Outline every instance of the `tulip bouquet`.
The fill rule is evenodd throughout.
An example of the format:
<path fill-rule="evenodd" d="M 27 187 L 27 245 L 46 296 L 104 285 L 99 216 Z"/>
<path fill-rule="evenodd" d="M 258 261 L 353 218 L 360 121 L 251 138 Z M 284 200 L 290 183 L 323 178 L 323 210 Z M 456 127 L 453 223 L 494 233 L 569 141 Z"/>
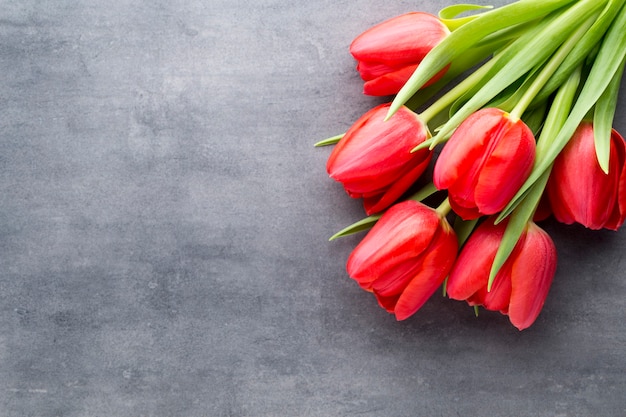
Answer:
<path fill-rule="evenodd" d="M 347 259 L 347 273 L 364 289 L 372 293 L 381 306 L 400 320 L 410 317 L 442 286 L 444 295 L 474 307 L 501 312 L 520 330 L 530 327 L 542 309 L 556 271 L 557 253 L 551 237 L 536 224 L 550 216 L 565 224 L 579 223 L 590 229 L 619 229 L 626 218 L 626 148 L 623 137 L 612 128 L 626 56 L 626 0 L 519 0 L 499 8 L 470 5 L 452 5 L 441 10 L 438 16 L 414 11 L 380 23 L 355 38 L 350 47 L 367 95 L 394 97 L 364 114 L 343 134 L 318 142 L 316 146 L 335 145 L 325 166 L 330 177 L 342 184 L 349 196 L 361 199 L 367 216 L 334 235 L 330 240 L 358 232 L 368 232 Z"/>

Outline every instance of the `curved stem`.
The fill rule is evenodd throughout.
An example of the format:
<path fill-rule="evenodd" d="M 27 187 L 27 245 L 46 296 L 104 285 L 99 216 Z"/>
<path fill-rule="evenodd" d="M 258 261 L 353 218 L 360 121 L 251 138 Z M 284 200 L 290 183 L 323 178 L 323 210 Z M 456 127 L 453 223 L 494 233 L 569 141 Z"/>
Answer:
<path fill-rule="evenodd" d="M 408 198 L 408 199 L 418 201 L 420 202 L 429 197 L 438 191 L 433 182 L 430 182 L 421 189 L 414 194 L 409 197 Z"/>

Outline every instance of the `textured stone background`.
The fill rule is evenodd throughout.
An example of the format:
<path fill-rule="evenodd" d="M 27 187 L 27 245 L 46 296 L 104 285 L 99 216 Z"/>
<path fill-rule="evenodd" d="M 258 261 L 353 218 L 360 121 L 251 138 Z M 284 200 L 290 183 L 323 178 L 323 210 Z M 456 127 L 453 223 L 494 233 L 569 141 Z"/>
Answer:
<path fill-rule="evenodd" d="M 313 149 L 313 142 L 338 133 L 378 101 L 361 95 L 361 85 L 346 47 L 355 35 L 381 20 L 416 9 L 434 12 L 450 2 L 354 0 L 295 2 L 283 0 L 234 0 L 0 1 L 0 376 L 0 416 L 473 416 L 605 416 L 626 414 L 626 328 L 625 233 L 595 232 L 548 223 L 545 227 L 556 240 L 561 264 L 543 313 L 531 329 L 519 333 L 501 315 L 484 313 L 477 319 L 466 305 L 436 296 L 412 319 L 398 324 L 346 276 L 344 264 L 359 236 L 328 243 L 329 235 L 363 216 L 360 205 L 326 177 L 324 165 L 330 149 Z M 615 127 L 626 133 L 626 93 L 623 88 Z M 502 5 L 505 0 L 477 3 Z"/>

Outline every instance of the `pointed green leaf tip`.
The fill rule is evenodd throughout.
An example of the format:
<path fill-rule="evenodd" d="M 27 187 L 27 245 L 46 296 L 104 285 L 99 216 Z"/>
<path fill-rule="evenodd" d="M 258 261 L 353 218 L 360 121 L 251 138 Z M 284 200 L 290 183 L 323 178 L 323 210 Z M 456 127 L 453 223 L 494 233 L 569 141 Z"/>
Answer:
<path fill-rule="evenodd" d="M 329 241 L 342 237 L 354 234 L 363 231 L 368 230 L 374 226 L 377 221 L 381 218 L 383 213 L 371 215 L 348 226 L 335 234 L 329 238 Z M 407 198 L 416 201 L 421 201 L 429 197 L 438 191 L 432 182 L 430 182 L 423 187 L 414 194 Z"/>
<path fill-rule="evenodd" d="M 314 147 L 321 147 L 326 146 L 333 145 L 337 143 L 343 138 L 344 134 L 340 134 L 320 141 L 314 144 Z"/>
<path fill-rule="evenodd" d="M 529 222 L 531 222 L 544 190 L 549 176 L 548 170 L 534 185 L 521 203 L 509 217 L 509 220 L 495 256 L 490 272 L 487 289 L 490 290 L 499 271 L 505 263 L 513 251 L 518 242 L 527 229 Z"/>
<path fill-rule="evenodd" d="M 376 222 L 381 218 L 381 214 L 369 216 L 348 226 L 335 234 L 329 238 L 329 241 L 332 241 L 338 238 L 354 234 L 363 231 L 368 230 L 373 227 Z"/>

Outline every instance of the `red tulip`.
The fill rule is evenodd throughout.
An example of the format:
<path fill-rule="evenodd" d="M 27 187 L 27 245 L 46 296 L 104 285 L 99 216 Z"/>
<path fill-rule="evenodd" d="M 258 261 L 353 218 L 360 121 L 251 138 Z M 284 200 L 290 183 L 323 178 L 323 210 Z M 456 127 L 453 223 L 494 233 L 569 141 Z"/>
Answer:
<path fill-rule="evenodd" d="M 535 158 L 535 140 L 532 132 L 522 120 L 514 120 L 505 112 L 496 108 L 487 108 L 478 111 L 469 117 L 458 127 L 442 150 L 435 165 L 433 176 L 433 182 L 438 189 L 448 189 L 451 206 L 456 213 L 466 220 L 478 218 L 482 215 L 490 215 L 501 211 L 515 194 L 530 174 Z"/>
<path fill-rule="evenodd" d="M 384 121 L 390 104 L 385 104 L 372 109 L 360 118 L 346 133 L 333 150 L 327 162 L 327 171 L 330 177 L 343 184 L 344 188 L 351 197 L 363 198 L 366 214 L 372 214 L 386 209 L 411 187 L 428 166 L 432 153 L 426 149 L 411 154 L 412 149 L 426 140 L 430 136 L 426 126 L 415 113 L 403 106 L 389 121 Z"/>
<path fill-rule="evenodd" d="M 478 227 L 468 239 L 450 273 L 446 290 L 450 298 L 458 300 L 466 300 L 469 305 L 481 305 L 488 310 L 499 311 L 503 314 L 508 314 L 510 322 L 521 331 L 534 323 L 544 304 L 555 273 L 557 256 L 555 246 L 549 235 L 531 221 L 507 260 L 497 274 L 490 291 L 487 290 L 490 271 L 506 227 L 506 221 L 494 226 L 493 220 L 487 220 Z"/>
<path fill-rule="evenodd" d="M 391 313 L 395 314 L 397 320 L 403 320 L 411 316 L 419 309 L 444 281 L 455 259 L 458 247 L 456 236 L 446 219 L 438 214 L 436 210 L 416 201 L 408 200 L 393 206 L 387 210 L 349 257 L 347 264 L 348 274 L 359 283 L 362 288 L 373 293 L 381 306 Z"/>
<path fill-rule="evenodd" d="M 623 138 L 613 129 L 611 137 L 609 167 L 608 175 L 603 172 L 596 157 L 593 126 L 591 122 L 583 122 L 578 128 L 572 138 L 555 161 L 547 187 L 547 191 L 553 214 L 558 221 L 568 224 L 576 222 L 595 230 L 604 228 L 616 230 L 623 224 L 626 217 L 626 147 Z"/>
<path fill-rule="evenodd" d="M 379 96 L 392 95 L 398 92 L 410 77 L 426 55 L 445 38 L 449 35 L 450 31 L 436 16 L 421 12 L 412 12 L 395 17 L 372 27 L 354 39 L 350 47 L 350 52 L 358 62 L 357 69 L 365 82 L 364 93 L 368 95 Z M 430 80 L 428 85 L 438 80 L 444 75 L 448 66 Z"/>

